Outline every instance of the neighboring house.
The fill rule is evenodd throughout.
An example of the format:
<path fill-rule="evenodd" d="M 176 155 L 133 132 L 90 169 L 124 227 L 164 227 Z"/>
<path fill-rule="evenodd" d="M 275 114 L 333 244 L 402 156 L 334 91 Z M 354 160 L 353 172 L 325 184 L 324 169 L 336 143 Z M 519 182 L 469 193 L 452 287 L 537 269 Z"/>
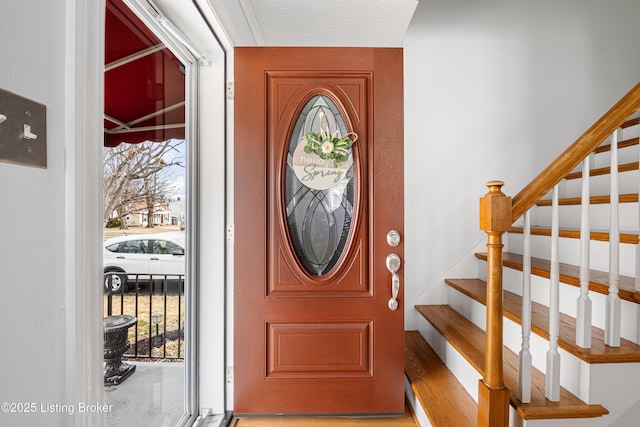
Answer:
<path fill-rule="evenodd" d="M 147 206 L 146 202 L 139 202 L 136 207 L 132 209 L 129 213 L 124 216 L 127 226 L 132 227 L 136 227 L 147 226 L 149 222 L 149 209 Z M 152 210 L 153 225 L 178 225 L 176 218 L 171 209 L 170 204 L 156 204 Z M 118 212 L 114 211 L 111 218 L 116 218 L 120 217 Z"/>
<path fill-rule="evenodd" d="M 416 329 L 418 318 L 410 306 L 443 298 L 442 278 L 485 238 L 478 226 L 478 199 L 486 192 L 485 181 L 503 179 L 505 193 L 512 196 L 640 80 L 640 57 L 638 53 L 640 2 L 629 0 L 572 0 L 544 2 L 420 0 L 403 41 L 405 73 L 405 271 L 406 329 Z M 47 134 L 37 142 L 47 145 L 47 169 L 0 163 L 1 237 L 6 244 L 0 250 L 3 296 L 0 305 L 0 336 L 5 350 L 0 357 L 0 402 L 98 403 L 102 401 L 102 351 L 101 286 L 90 287 L 100 274 L 102 111 L 102 2 L 21 0 L 3 2 L 0 11 L 0 87 L 47 105 Z M 191 404 L 191 413 L 210 407 L 216 415 L 233 408 L 232 390 L 226 392 L 225 372 L 232 372 L 232 358 L 225 354 L 225 307 L 232 303 L 233 284 L 225 273 L 225 251 L 232 251 L 225 228 L 232 219 L 225 206 L 233 196 L 233 185 L 226 186 L 224 150 L 226 86 L 223 55 L 194 6 L 198 5 L 211 20 L 207 0 L 193 0 L 177 11 L 168 0 L 156 0 L 210 60 L 201 70 L 201 80 L 199 133 L 207 142 L 201 144 L 197 215 L 200 240 L 213 243 L 201 246 L 200 281 L 220 286 L 202 286 L 198 302 L 201 307 L 197 352 L 200 357 L 199 400 Z M 299 44 L 302 33 L 290 35 L 285 24 L 250 29 L 242 6 L 267 2 L 227 1 L 226 32 L 237 45 Z M 101 413 L 0 414 L 1 425 L 102 426 Z M 384 22 L 376 21 L 362 32 L 372 40 Z M 351 43 L 356 34 L 347 26 L 340 44 Z M 310 20 L 309 31 L 327 26 Z M 284 37 L 272 39 L 274 29 Z"/>
<path fill-rule="evenodd" d="M 168 204 L 157 204 L 152 209 L 152 225 L 172 225 L 172 214 Z M 149 209 L 145 203 L 140 203 L 136 209 L 127 216 L 127 223 L 131 226 L 146 226 L 149 222 Z"/>
<path fill-rule="evenodd" d="M 171 225 L 180 225 L 185 224 L 186 218 L 186 207 L 184 197 L 179 196 L 169 203 L 168 208 L 170 212 L 171 220 Z"/>

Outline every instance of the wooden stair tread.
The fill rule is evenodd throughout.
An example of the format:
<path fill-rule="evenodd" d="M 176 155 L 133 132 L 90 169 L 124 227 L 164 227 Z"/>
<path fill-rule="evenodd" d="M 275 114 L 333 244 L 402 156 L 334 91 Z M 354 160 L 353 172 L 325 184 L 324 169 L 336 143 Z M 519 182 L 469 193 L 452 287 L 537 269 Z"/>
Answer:
<path fill-rule="evenodd" d="M 640 239 L 637 232 L 631 233 L 624 233 L 620 232 L 620 243 L 631 244 L 638 244 Z M 581 235 L 580 229 L 570 229 L 566 228 L 564 229 L 559 229 L 559 237 L 564 238 L 570 238 L 579 239 Z M 590 240 L 608 242 L 610 234 L 608 232 L 600 231 L 592 231 L 590 233 Z M 551 227 L 531 227 L 531 235 L 547 236 L 551 236 Z M 523 227 L 512 227 L 509 231 L 510 233 L 523 234 Z"/>
<path fill-rule="evenodd" d="M 561 387 L 559 402 L 550 402 L 544 397 L 545 381 L 544 373 L 532 367 L 532 380 L 531 403 L 525 404 L 521 403 L 517 397 L 517 378 L 518 356 L 506 347 L 503 350 L 505 386 L 510 390 L 511 404 L 524 419 L 582 418 L 603 416 L 609 412 L 602 405 L 594 404 L 587 404 L 565 389 Z M 485 332 L 449 306 L 443 305 L 421 305 L 415 307 L 428 322 L 480 373 L 484 371 Z"/>
<path fill-rule="evenodd" d="M 433 426 L 463 426 L 473 427 L 477 426 L 477 404 L 442 361 L 431 347 L 427 343 L 418 331 L 405 331 L 405 371 L 415 394 Z"/>
<path fill-rule="evenodd" d="M 620 164 L 618 167 L 618 172 L 626 172 L 636 170 L 638 170 L 639 164 L 638 162 L 631 162 L 633 163 Z M 590 176 L 597 176 L 610 174 L 610 167 L 601 167 L 603 168 L 590 169 Z M 578 172 L 573 172 L 565 176 L 566 180 L 582 178 L 582 172 L 580 171 Z"/>
<path fill-rule="evenodd" d="M 573 197 L 569 198 L 558 198 L 558 206 L 577 205 L 581 205 L 582 201 L 581 197 Z M 619 194 L 619 203 L 638 203 L 638 193 L 632 193 L 630 194 Z M 590 204 L 606 204 L 610 203 L 610 195 L 603 195 L 599 196 L 590 196 Z M 536 206 L 552 206 L 552 200 L 548 199 L 542 199 L 536 202 Z"/>
<path fill-rule="evenodd" d="M 566 314 L 560 313 L 559 347 L 588 363 L 613 363 L 640 362 L 640 346 L 626 339 L 621 339 L 620 347 L 609 347 L 604 344 L 604 330 L 592 326 L 592 347 L 587 349 L 579 347 L 575 342 L 576 330 L 576 319 Z M 445 281 L 448 285 L 486 306 L 486 282 L 479 279 L 446 279 Z M 548 307 L 532 301 L 532 312 L 531 327 L 533 332 L 549 341 L 549 311 Z M 503 297 L 504 316 L 520 325 L 522 321 L 522 297 L 505 289 Z"/>
<path fill-rule="evenodd" d="M 619 275 L 619 298 L 636 303 L 640 303 L 640 292 L 635 291 L 635 278 L 627 276 Z M 598 270 L 591 269 L 589 287 L 591 291 L 600 293 L 606 295 L 608 292 L 609 273 Z M 580 267 L 563 263 L 559 263 L 560 282 L 578 287 L 580 286 L 579 275 Z M 550 260 L 531 257 L 531 272 L 535 275 L 546 278 L 550 277 Z M 503 255 L 503 265 L 507 267 L 522 271 L 523 265 L 522 255 L 506 252 Z M 486 253 L 475 253 L 476 258 L 485 261 L 487 260 Z"/>

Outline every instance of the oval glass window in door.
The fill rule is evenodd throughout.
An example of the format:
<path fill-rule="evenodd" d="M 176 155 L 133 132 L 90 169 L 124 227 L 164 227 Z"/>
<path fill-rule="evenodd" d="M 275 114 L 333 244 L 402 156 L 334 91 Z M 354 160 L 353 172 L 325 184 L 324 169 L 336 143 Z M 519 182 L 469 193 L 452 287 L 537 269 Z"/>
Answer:
<path fill-rule="evenodd" d="M 326 144 L 327 140 L 318 136 L 324 132 L 333 140 L 350 137 L 345 121 L 336 105 L 331 98 L 323 94 L 314 96 L 303 106 L 297 119 L 289 143 L 285 182 L 285 209 L 289 234 L 294 251 L 300 262 L 309 273 L 316 276 L 323 276 L 335 267 L 346 246 L 352 226 L 352 216 L 354 208 L 355 187 L 353 165 L 353 154 L 351 148 L 334 151 L 340 148 L 341 144 Z M 322 144 L 321 148 L 315 152 L 309 146 L 309 134 L 317 136 L 316 141 Z"/>

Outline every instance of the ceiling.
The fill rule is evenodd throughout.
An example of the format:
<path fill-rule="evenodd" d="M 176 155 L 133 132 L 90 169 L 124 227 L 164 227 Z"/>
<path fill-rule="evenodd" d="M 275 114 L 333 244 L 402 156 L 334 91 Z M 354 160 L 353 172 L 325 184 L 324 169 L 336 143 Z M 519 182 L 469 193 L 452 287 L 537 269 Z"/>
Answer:
<path fill-rule="evenodd" d="M 418 4 L 418 0 L 256 0 L 207 0 L 215 11 L 233 44 L 237 46 L 249 45 L 268 46 L 348 46 L 371 47 L 399 47 L 403 45 L 403 39 L 413 14 Z"/>

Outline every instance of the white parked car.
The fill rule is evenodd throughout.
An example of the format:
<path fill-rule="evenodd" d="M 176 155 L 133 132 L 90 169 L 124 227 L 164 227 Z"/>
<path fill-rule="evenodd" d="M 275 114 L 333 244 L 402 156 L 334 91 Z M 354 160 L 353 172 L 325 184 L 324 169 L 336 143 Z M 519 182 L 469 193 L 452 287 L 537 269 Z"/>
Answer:
<path fill-rule="evenodd" d="M 112 238 L 104 241 L 104 281 L 105 291 L 108 291 L 110 285 L 112 294 L 127 291 L 128 283 L 136 280 L 143 281 L 149 281 L 152 275 L 154 279 L 164 279 L 166 274 L 167 280 L 176 280 L 179 275 L 184 275 L 185 267 L 185 232 L 167 232 L 169 233 L 145 234 L 137 234 Z"/>

